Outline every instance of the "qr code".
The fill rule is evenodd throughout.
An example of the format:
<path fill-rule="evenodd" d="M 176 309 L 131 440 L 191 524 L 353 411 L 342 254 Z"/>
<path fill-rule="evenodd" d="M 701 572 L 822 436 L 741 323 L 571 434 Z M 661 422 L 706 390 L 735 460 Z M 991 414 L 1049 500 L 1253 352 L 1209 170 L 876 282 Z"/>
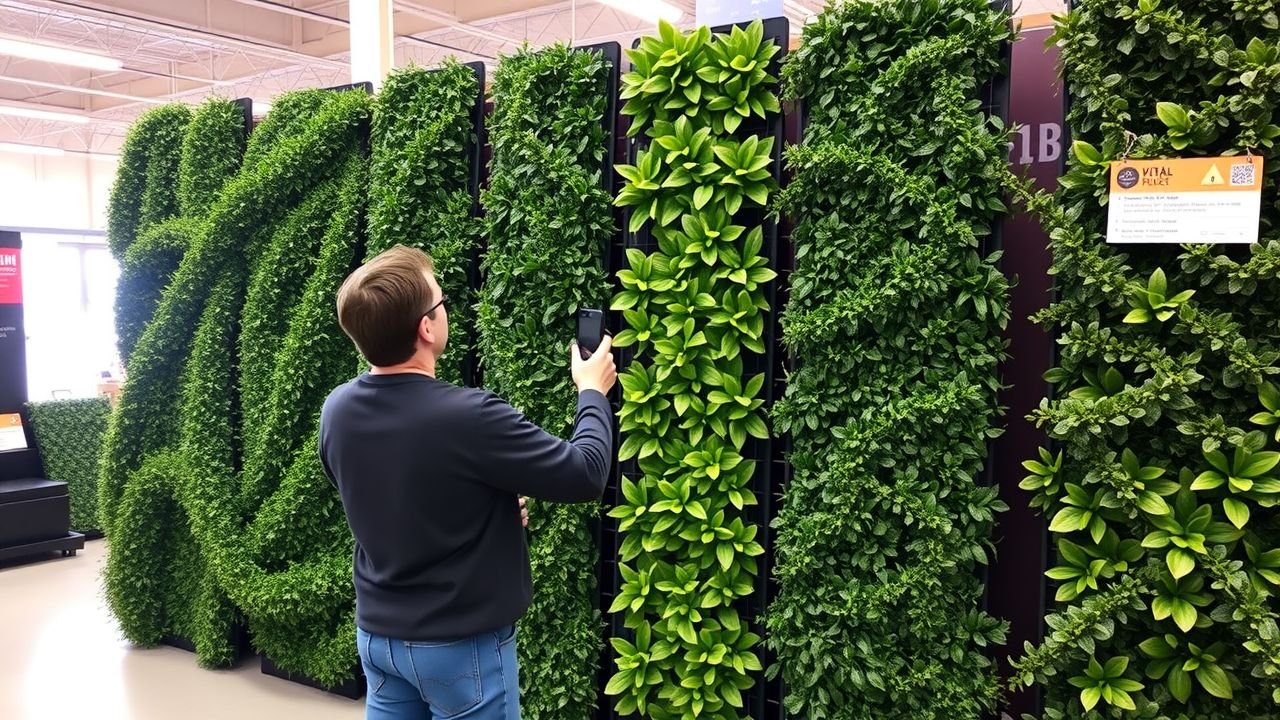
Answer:
<path fill-rule="evenodd" d="M 1255 172 L 1255 165 L 1247 163 L 1236 164 L 1231 166 L 1230 183 L 1233 186 L 1250 186 L 1254 185 L 1256 181 Z"/>

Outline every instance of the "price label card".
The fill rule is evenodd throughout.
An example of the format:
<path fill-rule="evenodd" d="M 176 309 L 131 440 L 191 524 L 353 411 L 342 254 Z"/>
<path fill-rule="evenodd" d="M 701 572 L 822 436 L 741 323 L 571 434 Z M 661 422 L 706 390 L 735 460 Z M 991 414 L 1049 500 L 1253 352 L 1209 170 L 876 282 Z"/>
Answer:
<path fill-rule="evenodd" d="M 1257 243 L 1259 234 L 1263 164 L 1261 156 L 1223 157 L 1132 161 L 1118 161 L 1111 163 L 1107 242 L 1115 244 L 1138 243 L 1210 244 Z"/>
<path fill-rule="evenodd" d="M 27 449 L 25 434 L 20 415 L 15 413 L 12 414 L 0 414 L 0 452 Z"/>

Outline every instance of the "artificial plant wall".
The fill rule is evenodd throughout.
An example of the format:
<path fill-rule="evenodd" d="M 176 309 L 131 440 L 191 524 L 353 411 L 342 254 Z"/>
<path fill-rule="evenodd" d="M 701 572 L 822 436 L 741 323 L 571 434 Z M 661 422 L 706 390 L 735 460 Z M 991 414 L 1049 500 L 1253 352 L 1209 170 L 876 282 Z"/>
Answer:
<path fill-rule="evenodd" d="M 185 136 L 146 139 L 148 124 L 139 124 L 130 133 L 136 144 L 122 155 L 121 168 L 113 187 L 109 223 L 114 255 L 125 256 L 119 291 L 146 292 L 157 298 L 168 286 L 167 282 L 150 283 L 145 291 L 130 285 L 130 268 L 149 268 L 140 277 L 160 278 L 149 273 L 173 273 L 200 225 L 200 215 L 192 203 L 193 214 L 163 223 L 151 222 L 152 231 L 139 243 L 129 229 L 138 226 L 133 214 L 143 207 L 150 186 L 140 185 L 133 162 L 126 162 L 126 155 L 149 156 L 152 143 L 164 143 L 164 153 L 176 148 L 183 150 L 178 165 L 182 175 L 202 174 L 201 178 L 164 177 L 167 197 L 172 197 L 166 217 L 177 207 L 175 187 L 208 188 L 226 183 L 244 151 L 245 131 L 243 117 L 235 112 L 235 104 L 222 100 L 211 100 L 199 109 L 189 134 L 202 136 L 188 144 Z M 172 347 L 159 346 L 141 359 L 126 357 L 132 388 L 122 395 L 119 409 L 113 413 L 103 447 L 102 472 L 99 484 L 101 527 L 109 532 L 129 473 L 137 469 L 145 455 L 173 443 L 177 432 L 177 403 L 175 389 L 189 342 L 175 337 Z M 150 318 L 149 311 L 137 318 L 139 336 Z M 133 383 L 135 366 L 143 378 Z M 217 156 L 225 159 L 220 163 L 201 156 Z"/>
<path fill-rule="evenodd" d="M 178 388 L 190 344 L 191 324 L 176 325 L 168 308 L 201 291 L 190 283 L 188 266 L 198 259 L 185 251 L 201 241 L 205 226 L 197 204 L 189 204 L 194 214 L 164 223 L 127 250 L 128 256 L 159 270 L 158 257 L 178 268 L 177 279 L 187 275 L 188 282 L 150 286 L 160 300 L 155 319 L 147 323 L 128 362 L 129 380 L 109 421 L 100 459 L 99 514 L 110 543 L 106 575 L 107 600 L 126 637 L 141 644 L 153 644 L 168 636 L 200 640 L 202 661 L 215 664 L 230 662 L 229 620 L 223 627 L 202 634 L 199 629 L 212 623 L 198 621 L 200 614 L 226 615 L 226 604 L 211 577 L 179 507 L 175 492 L 176 468 L 158 459 L 178 445 Z M 172 140 L 172 145 L 183 148 L 182 174 L 189 177 L 172 182 L 172 187 L 211 188 L 227 183 L 244 149 L 245 121 L 234 104 L 224 100 L 211 100 L 199 109 L 188 130 L 191 142 Z M 153 239 L 163 237 L 174 252 L 137 254 Z M 213 155 L 225 158 L 224 162 L 210 162 Z M 130 288 L 124 273 L 121 290 Z"/>
<path fill-rule="evenodd" d="M 1003 626 L 979 610 L 981 566 L 988 561 L 994 514 L 1002 508 L 995 488 L 982 485 L 980 474 L 999 421 L 997 364 L 1004 355 L 1001 333 L 1008 319 L 1007 286 L 987 237 L 1005 209 L 1001 201 L 1007 132 L 982 106 L 983 87 L 1003 69 L 1000 49 L 1011 37 L 1008 15 L 990 9 L 986 0 L 926 0 L 902 4 L 860 0 L 831 7 L 804 28 L 804 42 L 785 67 L 784 82 L 807 116 L 803 144 L 787 150 L 793 179 L 778 201 L 781 211 L 796 222 L 793 237 L 796 264 L 784 317 L 784 340 L 796 365 L 774 413 L 778 429 L 791 432 L 793 471 L 775 527 L 776 574 L 781 594 L 768 610 L 769 640 L 785 683 L 787 713 L 802 717 L 976 718 L 993 706 L 997 691 L 995 669 L 983 649 L 1003 640 Z"/>
<path fill-rule="evenodd" d="M 248 616 L 256 645 L 283 666 L 329 681 L 350 673 L 354 653 L 327 639 L 350 606 L 349 567 L 344 581 L 327 553 L 319 560 L 288 567 L 292 575 L 272 575 L 275 566 L 259 560 L 281 544 L 310 541 L 341 524 L 331 509 L 336 501 L 316 491 L 301 499 L 316 480 L 302 472 L 293 484 L 267 472 L 240 477 L 242 437 L 246 456 L 260 434 L 273 435 L 273 467 L 301 464 L 321 398 L 354 363 L 350 351 L 334 362 L 335 333 L 317 333 L 314 328 L 332 324 L 332 293 L 355 259 L 356 221 L 363 208 L 363 162 L 359 133 L 369 114 L 365 94 L 310 91 L 284 96 L 251 139 L 241 171 L 223 189 L 202 219 L 171 285 L 140 341 L 109 442 L 104 483 L 123 473 L 123 495 L 108 563 L 108 596 L 128 638 L 149 645 L 170 634 L 192 640 L 203 663 L 221 666 L 233 661 L 233 629 L 242 613 Z M 251 313 L 253 307 L 288 319 L 276 342 L 277 362 L 248 364 L 271 377 L 251 381 L 271 385 L 265 410 L 241 417 L 236 332 L 240 324 L 259 327 Z M 269 247 L 291 242 L 293 253 L 320 256 L 300 287 L 277 294 L 261 291 L 240 317 L 249 280 L 263 282 L 255 272 Z M 260 521 L 280 505 L 296 514 L 297 526 L 282 532 L 278 521 L 265 542 L 255 542 Z M 316 222 L 312 192 L 330 201 L 320 239 L 306 221 Z M 281 267 L 282 283 L 298 277 Z M 180 386 L 179 402 L 168 400 Z"/>
<path fill-rule="evenodd" d="M 1045 718 L 1171 718 L 1203 720 L 1275 717 L 1280 707 L 1280 633 L 1275 622 L 1280 581 L 1280 519 L 1273 507 L 1280 496 L 1280 442 L 1275 433 L 1280 401 L 1274 378 L 1280 372 L 1276 309 L 1280 304 L 1280 204 L 1276 200 L 1280 93 L 1280 20 L 1274 3 L 1219 0 L 1079 0 L 1057 29 L 1072 106 L 1068 119 L 1077 141 L 1059 199 L 1019 192 L 1042 217 L 1051 235 L 1059 300 L 1039 318 L 1059 330 L 1059 366 L 1048 374 L 1055 393 L 1034 416 L 1058 446 L 1025 463 L 1031 474 L 1024 483 L 1050 522 L 1057 550 L 1051 571 L 1056 598 L 1046 641 L 1020 658 L 1015 686 L 1046 685 Z M 1248 248 L 1206 245 L 1117 249 L 1105 244 L 1108 165 L 1127 153 L 1134 158 L 1260 154 L 1265 162 L 1260 244 Z"/>
<path fill-rule="evenodd" d="M 105 397 L 83 399 L 61 400 L 30 403 L 28 407 L 33 431 L 37 441 L 46 474 L 49 478 L 67 483 L 71 506 L 71 528 L 82 532 L 98 530 L 97 489 L 100 448 L 110 409 L 110 403 Z"/>
<path fill-rule="evenodd" d="M 609 514 L 620 519 L 622 584 L 610 612 L 620 613 L 628 632 L 612 641 L 618 669 L 606 687 L 621 714 L 657 718 L 736 718 L 745 716 L 744 692 L 756 682 L 761 665 L 755 648 L 759 641 L 741 611 L 758 580 L 756 526 L 747 521 L 756 462 L 743 456 L 749 440 L 769 437 L 762 409 L 765 375 L 746 373 L 766 351 L 767 286 L 776 275 L 768 265 L 761 224 L 737 224 L 738 219 L 759 217 L 773 190 L 774 140 L 757 134 L 764 120 L 781 112 L 768 66 L 779 49 L 758 22 L 715 37 L 707 27 L 686 34 L 663 22 L 658 37 L 646 37 L 629 53 L 634 69 L 623 77 L 624 113 L 632 117 L 631 133 L 645 138 L 634 164 L 617 167 L 627 182 L 616 202 L 629 210 L 631 232 L 644 231 L 627 254 L 628 267 L 618 274 L 623 290 L 612 302 L 627 322 L 614 345 L 632 349 L 634 360 L 622 375 L 621 461 L 632 461 L 621 483 L 625 501 Z"/>
<path fill-rule="evenodd" d="M 460 385 L 474 382 L 470 357 L 475 340 L 474 298 L 471 277 L 479 241 L 480 227 L 474 216 L 475 197 L 471 162 L 478 141 L 472 115 L 480 90 L 474 69 L 451 61 L 436 70 L 409 68 L 392 72 L 380 91 L 372 127 L 368 258 L 400 243 L 421 249 L 433 257 L 438 282 L 447 298 L 450 327 L 449 347 L 438 368 L 439 378 Z"/>
<path fill-rule="evenodd" d="M 121 360 L 126 363 L 180 257 L 181 248 L 174 250 L 173 233 L 159 229 L 165 222 L 179 215 L 179 166 L 183 156 L 184 135 L 193 113 L 186 105 L 170 104 L 145 112 L 130 129 L 122 148 L 116 177 L 108 201 L 108 244 L 121 269 L 115 305 L 116 329 Z"/>
<path fill-rule="evenodd" d="M 539 426 L 566 439 L 571 434 L 577 395 L 567 369 L 567 347 L 575 332 L 576 309 L 603 306 L 608 298 L 603 253 L 613 230 L 611 198 L 601 185 L 609 136 L 604 129 L 612 67 L 599 52 L 556 45 L 535 51 L 525 49 L 502 59 L 497 69 L 491 93 L 494 104 L 488 135 L 493 151 L 488 190 L 483 195 L 488 244 L 483 266 L 485 278 L 479 309 L 479 340 L 485 386 L 508 401 Z M 598 552 L 589 521 L 601 512 L 598 503 L 571 505 L 530 502 L 530 554 L 535 592 L 532 606 L 520 624 L 521 698 L 523 715 L 538 720 L 586 720 L 597 703 L 596 681 L 603 625 L 595 605 Z"/>

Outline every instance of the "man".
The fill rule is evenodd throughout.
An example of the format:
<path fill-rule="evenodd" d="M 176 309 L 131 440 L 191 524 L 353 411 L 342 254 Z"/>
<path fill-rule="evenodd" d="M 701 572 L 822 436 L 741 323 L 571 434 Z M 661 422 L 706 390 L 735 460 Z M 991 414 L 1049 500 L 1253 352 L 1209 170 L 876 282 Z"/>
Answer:
<path fill-rule="evenodd" d="M 563 502 L 586 502 L 600 499 L 613 455 L 610 408 L 605 396 L 618 377 L 608 337 L 588 360 L 571 348 L 572 375 L 579 392 L 574 435 L 568 442 L 547 434 L 490 392 L 453 386 L 435 378 L 436 362 L 445 350 L 449 332 L 447 306 L 426 253 L 398 246 L 374 258 L 347 278 L 336 297 L 340 325 L 372 367 L 369 372 L 334 390 L 324 404 L 320 425 L 320 453 L 327 474 L 338 487 L 355 542 L 354 567 L 358 651 L 368 680 L 367 720 L 431 719 L 520 720 L 514 624 L 528 608 L 532 591 L 520 496 Z"/>

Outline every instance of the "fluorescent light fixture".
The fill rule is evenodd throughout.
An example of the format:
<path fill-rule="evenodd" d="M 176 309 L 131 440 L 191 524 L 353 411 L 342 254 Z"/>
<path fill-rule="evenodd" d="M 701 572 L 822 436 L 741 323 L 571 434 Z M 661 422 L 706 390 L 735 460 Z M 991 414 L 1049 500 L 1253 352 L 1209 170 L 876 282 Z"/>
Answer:
<path fill-rule="evenodd" d="M 85 115 L 52 111 L 22 106 L 0 105 L 0 115 L 58 122 L 65 122 L 81 124 L 87 123 L 92 119 Z"/>
<path fill-rule="evenodd" d="M 60 148 L 44 146 L 23 144 L 6 142 L 0 142 L 0 152 L 5 152 L 27 154 L 31 155 L 62 156 L 66 154 L 64 150 Z"/>
<path fill-rule="evenodd" d="M 678 22 L 684 15 L 684 11 L 677 7 L 662 0 L 596 0 L 601 4 L 631 15 L 645 21 L 656 24 L 660 20 L 665 20 L 672 23 Z"/>
<path fill-rule="evenodd" d="M 117 59 L 102 55 L 56 46 L 35 43 L 7 38 L 0 38 L 0 55 L 9 55 L 29 59 L 106 71 L 120 70 L 123 66 L 123 62 Z"/>

